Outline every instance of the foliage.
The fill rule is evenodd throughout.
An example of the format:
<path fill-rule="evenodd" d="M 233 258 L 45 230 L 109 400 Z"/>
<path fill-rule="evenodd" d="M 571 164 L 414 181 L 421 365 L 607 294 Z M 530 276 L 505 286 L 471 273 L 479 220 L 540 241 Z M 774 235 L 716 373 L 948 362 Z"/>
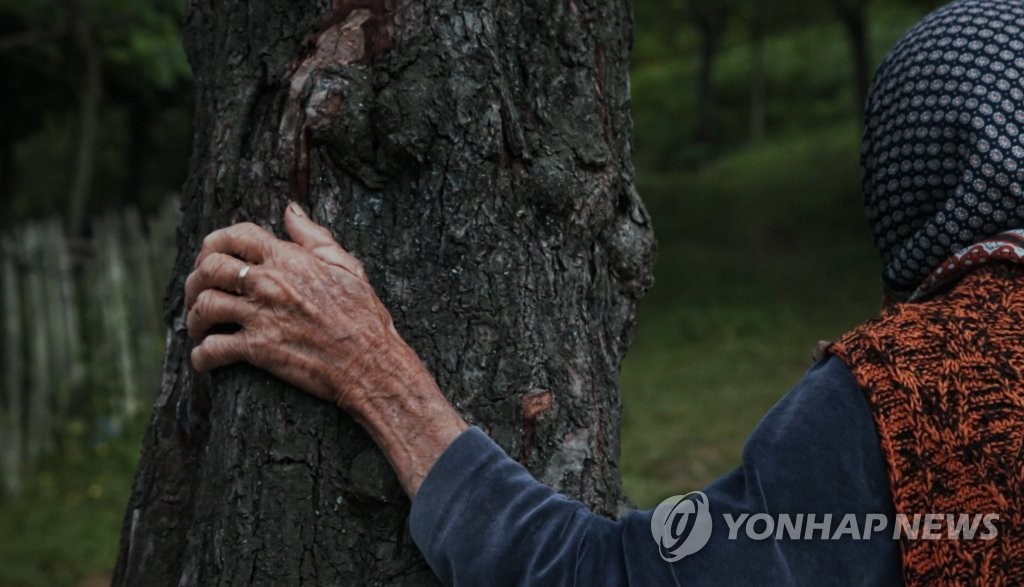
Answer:
<path fill-rule="evenodd" d="M 128 76 L 141 76 L 156 89 L 171 89 L 179 82 L 191 79 L 191 72 L 181 46 L 179 23 L 183 17 L 183 6 L 178 2 L 159 1 L 141 2 L 130 0 L 94 0 L 93 5 L 96 18 L 101 21 L 108 18 L 112 22 L 132 23 L 126 26 L 114 26 L 100 31 L 104 55 L 111 65 L 116 65 L 118 71 Z"/>
<path fill-rule="evenodd" d="M 0 222 L 10 222 L 66 209 L 74 155 L 73 140 L 81 122 L 80 103 L 84 62 L 81 40 L 74 35 L 76 23 L 83 23 L 98 51 L 102 82 L 99 133 L 95 147 L 99 180 L 93 191 L 121 196 L 88 202 L 91 213 L 132 203 L 150 211 L 182 183 L 188 137 L 188 118 L 191 74 L 179 40 L 183 3 L 179 0 L 0 0 L 0 98 L 0 107 L 5 115 L 0 124 L 0 205 L 4 208 Z"/>
<path fill-rule="evenodd" d="M 744 146 L 748 142 L 752 51 L 744 30 L 734 31 L 718 57 L 715 78 L 719 100 L 719 143 L 713 146 L 695 143 L 697 61 L 692 51 L 653 59 L 638 57 L 632 78 L 636 149 L 638 165 L 648 169 L 666 171 L 693 168 L 712 156 Z M 853 89 L 850 84 L 848 48 L 841 41 L 843 34 L 839 24 L 830 20 L 822 20 L 767 36 L 764 43 L 767 92 L 767 124 L 769 135 L 785 136 L 849 120 Z M 879 62 L 886 50 L 921 16 L 919 11 L 897 4 L 880 4 L 872 9 L 872 53 Z"/>
<path fill-rule="evenodd" d="M 143 78 L 145 82 L 159 89 L 167 89 L 182 81 L 190 79 L 190 71 L 181 46 L 179 24 L 183 16 L 182 2 L 163 0 L 88 0 L 81 3 L 79 7 L 81 14 L 99 36 L 103 56 L 110 64 L 122 66 L 124 75 Z M 70 58 L 62 55 L 62 29 L 68 26 L 69 8 L 75 3 L 53 0 L 0 0 L 0 34 L 37 34 L 35 39 L 18 47 L 21 52 L 46 55 L 54 62 Z"/>

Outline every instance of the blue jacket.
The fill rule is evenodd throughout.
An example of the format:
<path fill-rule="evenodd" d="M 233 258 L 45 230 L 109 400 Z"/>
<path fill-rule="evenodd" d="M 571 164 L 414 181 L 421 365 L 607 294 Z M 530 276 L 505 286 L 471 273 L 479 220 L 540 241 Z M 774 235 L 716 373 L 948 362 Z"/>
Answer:
<path fill-rule="evenodd" d="M 898 540 L 893 540 L 894 514 L 886 468 L 869 407 L 846 366 L 834 357 L 815 364 L 796 387 L 765 415 L 745 444 L 741 466 L 705 488 L 713 524 L 709 542 L 697 552 L 670 564 L 663 559 L 651 532 L 652 511 L 630 511 L 615 522 L 591 512 L 581 503 L 565 497 L 534 479 L 476 427 L 464 432 L 445 452 L 426 477 L 412 506 L 410 525 L 412 537 L 443 584 L 462 586 L 547 585 L 603 586 L 720 585 L 902 585 Z M 822 540 L 818 532 L 813 539 L 755 539 L 764 525 L 730 532 L 725 515 L 735 522 L 741 514 L 815 514 L 818 521 L 831 514 L 833 532 L 846 514 L 854 514 L 863 528 L 868 515 L 886 516 L 886 527 L 867 538 L 846 533 L 837 540 Z"/>

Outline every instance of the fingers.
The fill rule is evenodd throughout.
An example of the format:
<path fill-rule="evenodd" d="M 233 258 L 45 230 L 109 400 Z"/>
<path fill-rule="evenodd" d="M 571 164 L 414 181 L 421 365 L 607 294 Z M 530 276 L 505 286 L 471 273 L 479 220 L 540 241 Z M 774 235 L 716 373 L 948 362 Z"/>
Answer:
<path fill-rule="evenodd" d="M 366 280 L 366 275 L 361 262 L 345 250 L 336 242 L 328 229 L 314 222 L 304 213 L 299 205 L 293 202 L 286 208 L 285 219 L 285 228 L 291 240 L 312 253 L 324 262 L 343 268 L 361 279 Z"/>
<path fill-rule="evenodd" d="M 248 319 L 254 311 L 252 303 L 244 298 L 226 293 L 215 289 L 206 289 L 199 294 L 186 319 L 186 323 L 189 335 L 195 340 L 201 340 L 214 325 L 224 324 L 237 324 L 244 327 Z"/>
<path fill-rule="evenodd" d="M 245 360 L 245 344 L 243 340 L 244 331 L 234 334 L 218 334 L 207 336 L 200 345 L 193 348 L 191 358 L 193 365 L 198 372 L 206 373 L 217 368 Z"/>
<path fill-rule="evenodd" d="M 210 254 L 204 258 L 187 278 L 185 284 L 185 296 L 186 308 L 192 308 L 200 292 L 210 289 L 216 289 L 231 293 L 242 293 L 243 280 L 240 276 L 242 269 L 246 266 L 245 262 L 226 254 L 217 252 Z"/>
<path fill-rule="evenodd" d="M 221 253 L 239 258 L 252 263 L 262 263 L 270 254 L 278 239 L 265 229 L 252 223 L 245 222 L 217 230 L 209 234 L 203 241 L 202 247 L 196 261 L 196 267 L 200 265 L 207 256 L 216 253 Z"/>

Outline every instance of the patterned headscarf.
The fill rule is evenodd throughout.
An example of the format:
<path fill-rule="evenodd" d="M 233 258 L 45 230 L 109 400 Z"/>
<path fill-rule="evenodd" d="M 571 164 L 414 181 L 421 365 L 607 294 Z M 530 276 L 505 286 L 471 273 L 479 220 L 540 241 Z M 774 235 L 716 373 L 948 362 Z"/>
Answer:
<path fill-rule="evenodd" d="M 862 155 L 863 185 L 870 226 L 883 260 L 883 283 L 892 301 L 919 300 L 944 289 L 972 268 L 996 259 L 1024 262 L 1024 151 L 1024 2 L 1000 0 L 957 0 L 927 17 L 898 42 L 881 64 L 868 99 Z"/>

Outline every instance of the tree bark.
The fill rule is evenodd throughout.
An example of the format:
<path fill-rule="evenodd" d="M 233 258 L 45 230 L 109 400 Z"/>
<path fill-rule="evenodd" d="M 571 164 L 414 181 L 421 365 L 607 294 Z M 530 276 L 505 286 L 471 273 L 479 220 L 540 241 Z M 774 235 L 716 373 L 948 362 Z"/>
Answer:
<path fill-rule="evenodd" d="M 163 381 L 149 426 L 124 525 L 114 585 L 427 585 L 435 582 L 405 530 L 408 504 L 382 455 L 349 417 L 248 366 L 231 367 L 201 378 L 190 368 L 181 289 L 204 234 L 232 222 L 251 219 L 282 235 L 280 218 L 289 197 L 297 199 L 361 260 L 402 335 L 417 350 L 457 408 L 545 482 L 611 516 L 623 505 L 618 468 L 620 406 L 616 386 L 618 367 L 630 340 L 636 302 L 650 285 L 654 245 L 649 219 L 634 188 L 630 149 L 628 62 L 632 22 L 628 2 L 568 1 L 341 0 L 305 3 L 195 0 L 187 7 L 185 41 L 197 89 L 193 152 L 183 197 L 178 260 L 164 303 L 170 338 Z"/>

